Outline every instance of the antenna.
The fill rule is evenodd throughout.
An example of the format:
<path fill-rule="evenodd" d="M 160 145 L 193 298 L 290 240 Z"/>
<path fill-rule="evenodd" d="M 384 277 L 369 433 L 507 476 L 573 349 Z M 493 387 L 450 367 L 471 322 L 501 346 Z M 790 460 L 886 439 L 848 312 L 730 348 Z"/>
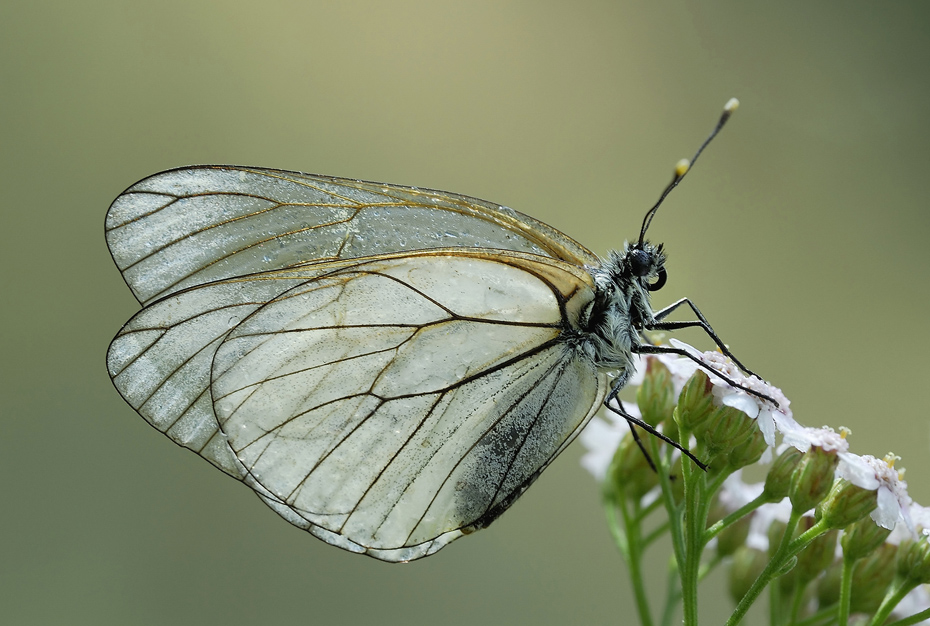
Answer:
<path fill-rule="evenodd" d="M 642 248 L 644 241 L 645 234 L 657 210 L 667 196 L 681 181 L 691 168 L 706 147 L 718 134 L 734 111 L 739 107 L 739 101 L 735 98 L 731 98 L 725 105 L 722 113 L 714 129 L 701 145 L 691 160 L 685 159 L 680 160 L 676 165 L 673 178 L 664 190 L 656 203 L 647 213 L 644 219 L 637 247 Z"/>

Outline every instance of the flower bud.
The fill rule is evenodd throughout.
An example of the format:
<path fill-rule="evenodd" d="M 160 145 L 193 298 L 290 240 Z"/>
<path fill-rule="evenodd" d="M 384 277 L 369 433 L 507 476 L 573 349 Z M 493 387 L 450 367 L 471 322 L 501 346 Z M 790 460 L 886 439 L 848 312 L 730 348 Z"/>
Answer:
<path fill-rule="evenodd" d="M 834 482 L 834 475 L 839 459 L 835 451 L 828 451 L 813 445 L 810 450 L 804 454 L 793 473 L 788 493 L 794 511 L 804 512 L 812 508 L 824 499 Z"/>
<path fill-rule="evenodd" d="M 717 553 L 721 556 L 729 556 L 735 553 L 738 549 L 744 545 L 749 534 L 752 516 L 746 515 L 724 529 L 717 536 Z"/>
<path fill-rule="evenodd" d="M 633 501 L 637 501 L 656 486 L 659 482 L 657 473 L 650 467 L 646 458 L 632 436 L 625 436 L 621 440 L 608 468 L 603 487 L 606 496 L 618 495 Z"/>
<path fill-rule="evenodd" d="M 729 451 L 746 440 L 756 426 L 756 422 L 744 412 L 729 406 L 720 406 L 715 409 L 705 423 L 699 438 L 703 443 L 711 456 L 716 456 Z"/>
<path fill-rule="evenodd" d="M 779 519 L 774 519 L 769 526 L 767 533 L 769 548 L 768 547 L 769 556 L 774 556 L 778 548 L 787 529 L 787 524 Z"/>
<path fill-rule="evenodd" d="M 645 375 L 642 383 L 637 390 L 637 403 L 640 409 L 643 421 L 654 427 L 660 423 L 670 420 L 675 404 L 674 384 L 668 368 L 656 358 L 647 358 Z"/>
<path fill-rule="evenodd" d="M 779 501 L 788 495 L 791 482 L 791 477 L 804 453 L 789 445 L 777 458 L 772 465 L 767 475 L 763 493 L 770 502 Z"/>
<path fill-rule="evenodd" d="M 839 477 L 835 482 L 827 496 L 819 506 L 816 513 L 818 519 L 824 519 L 830 528 L 845 528 L 865 517 L 877 507 L 877 491 L 860 488 L 845 479 Z M 876 527 L 875 522 L 871 520 L 862 520 Z"/>
<path fill-rule="evenodd" d="M 867 557 L 856 564 L 852 577 L 851 602 L 851 610 L 855 612 L 874 613 L 878 608 L 885 596 L 888 586 L 892 583 L 895 573 L 895 558 L 898 547 L 888 543 L 884 543 Z"/>
<path fill-rule="evenodd" d="M 830 564 L 834 560 L 838 531 L 834 530 L 822 534 L 817 537 L 803 550 L 798 555 L 798 562 L 792 573 L 801 585 L 805 587 L 820 575 Z M 815 523 L 812 517 L 803 517 L 798 527 L 799 533 L 808 530 Z"/>
<path fill-rule="evenodd" d="M 818 581 L 816 593 L 818 605 L 822 607 L 830 606 L 836 604 L 839 600 L 843 566 L 841 561 L 834 561 L 826 570 L 823 577 Z"/>
<path fill-rule="evenodd" d="M 698 369 L 689 379 L 684 386 L 678 398 L 678 404 L 674 412 L 674 418 L 681 428 L 691 432 L 697 432 L 713 409 L 712 385 L 707 374 Z"/>
<path fill-rule="evenodd" d="M 845 528 L 841 543 L 845 557 L 854 560 L 858 560 L 865 557 L 881 545 L 890 534 L 890 530 L 880 527 L 871 519 L 861 519 Z"/>
<path fill-rule="evenodd" d="M 894 563 L 896 547 L 886 543 L 881 545 L 866 558 L 856 563 L 851 576 L 851 611 L 855 613 L 865 613 L 874 614 L 884 598 L 887 589 L 893 580 L 895 571 Z M 817 596 L 820 607 L 824 607 L 836 604 L 839 600 L 843 565 L 841 561 L 836 561 L 827 569 L 825 574 L 818 584 Z"/>
<path fill-rule="evenodd" d="M 740 444 L 731 449 L 727 457 L 727 465 L 734 470 L 751 465 L 758 462 L 768 447 L 761 430 L 755 428 L 745 440 Z"/>
<path fill-rule="evenodd" d="M 906 579 L 919 584 L 930 583 L 930 542 L 927 535 L 923 534 L 916 539 L 906 539 L 899 544 L 897 559 L 897 572 Z"/>
<path fill-rule="evenodd" d="M 728 573 L 728 588 L 730 595 L 734 602 L 738 603 L 749 590 L 755 580 L 763 570 L 768 562 L 768 555 L 757 549 L 742 546 L 734 554 L 733 560 Z"/>

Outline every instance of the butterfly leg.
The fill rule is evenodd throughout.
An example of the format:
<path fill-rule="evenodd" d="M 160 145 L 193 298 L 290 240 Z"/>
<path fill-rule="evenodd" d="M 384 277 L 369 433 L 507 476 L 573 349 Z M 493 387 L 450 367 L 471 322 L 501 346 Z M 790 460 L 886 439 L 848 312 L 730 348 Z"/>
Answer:
<path fill-rule="evenodd" d="M 654 313 L 654 322 L 646 328 L 650 330 L 674 330 L 691 327 L 700 327 L 714 342 L 723 354 L 729 358 L 741 369 L 746 373 L 752 376 L 760 377 L 741 363 L 730 351 L 715 332 L 701 312 L 688 298 L 682 298 L 676 302 Z M 687 304 L 699 320 L 679 322 L 663 322 L 662 320 L 683 304 Z"/>
<path fill-rule="evenodd" d="M 699 359 L 688 352 L 682 349 L 664 346 L 657 346 L 649 344 L 642 344 L 638 346 L 633 346 L 632 351 L 638 354 L 674 354 L 692 360 L 707 371 L 708 366 Z M 742 390 L 749 394 L 772 403 L 775 407 L 779 407 L 778 402 L 766 395 L 737 383 L 725 375 L 715 370 L 709 370 L 713 375 L 722 379 L 731 386 Z"/>
<path fill-rule="evenodd" d="M 621 401 L 616 396 L 622 385 L 615 385 L 604 401 L 604 406 L 612 412 L 625 419 L 630 426 L 631 432 L 638 446 L 645 456 L 649 464 L 653 471 L 657 471 L 655 464 L 646 450 L 636 431 L 634 426 L 638 426 L 654 436 L 671 445 L 679 450 L 697 464 L 701 469 L 706 471 L 707 465 L 703 463 L 688 450 L 679 443 L 666 436 L 647 423 L 623 410 Z M 616 400 L 616 407 L 609 403 L 613 400 Z"/>

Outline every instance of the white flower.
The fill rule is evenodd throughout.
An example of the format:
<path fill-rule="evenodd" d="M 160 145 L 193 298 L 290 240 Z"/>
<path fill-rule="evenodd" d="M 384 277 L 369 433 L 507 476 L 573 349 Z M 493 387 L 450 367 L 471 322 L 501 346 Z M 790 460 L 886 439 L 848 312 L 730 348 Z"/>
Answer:
<path fill-rule="evenodd" d="M 894 529 L 899 518 L 904 520 L 910 532 L 914 532 L 914 523 L 909 511 L 912 501 L 907 492 L 907 483 L 901 479 L 903 471 L 894 469 L 894 462 L 899 458 L 891 453 L 882 460 L 869 455 L 861 456 L 846 452 L 837 455 L 841 458 L 836 472 L 838 476 L 863 489 L 877 490 L 877 508 L 871 513 L 871 517 L 876 524 L 887 529 Z"/>
<path fill-rule="evenodd" d="M 669 343 L 674 347 L 684 350 L 700 362 L 714 386 L 712 391 L 715 403 L 736 408 L 756 420 L 768 446 L 774 446 L 776 429 L 783 433 L 800 427 L 794 420 L 789 406 L 790 402 L 779 389 L 755 376 L 747 376 L 727 357 L 721 353 L 712 351 L 700 352 L 688 344 L 672 338 Z M 772 403 L 733 386 L 716 374 L 724 375 L 733 382 L 776 401 L 777 407 Z M 694 360 L 681 358 L 692 364 L 692 372 L 698 367 Z"/>
<path fill-rule="evenodd" d="M 620 442 L 630 431 L 629 423 L 621 417 L 610 411 L 601 411 L 598 415 L 594 416 L 580 434 L 579 439 L 588 452 L 583 456 L 580 462 L 583 468 L 587 470 L 599 481 L 603 481 L 606 476 L 607 470 Z M 624 404 L 622 407 L 624 411 L 637 418 L 641 417 L 638 407 L 634 404 Z M 606 419 L 601 416 L 606 413 Z"/>
<path fill-rule="evenodd" d="M 818 447 L 826 451 L 835 452 L 842 454 L 848 451 L 849 445 L 846 437 L 850 431 L 841 427 L 839 433 L 827 426 L 820 428 L 804 427 L 800 426 L 784 431 L 783 443 L 790 445 L 802 452 L 807 452 L 813 447 Z"/>

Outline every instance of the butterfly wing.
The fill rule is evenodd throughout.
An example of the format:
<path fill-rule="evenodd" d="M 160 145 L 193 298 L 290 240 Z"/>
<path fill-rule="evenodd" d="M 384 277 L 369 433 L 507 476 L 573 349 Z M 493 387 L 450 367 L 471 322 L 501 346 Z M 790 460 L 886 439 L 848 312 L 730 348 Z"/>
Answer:
<path fill-rule="evenodd" d="M 567 339 L 594 294 L 590 277 L 580 268 L 534 255 L 458 249 L 389 255 L 369 259 L 323 263 L 210 284 L 173 295 L 140 312 L 114 342 L 109 363 L 118 389 L 148 420 L 175 439 L 177 433 L 196 432 L 197 452 L 248 484 L 280 515 L 332 544 L 394 562 L 429 555 L 461 535 L 485 526 L 508 507 L 576 434 L 597 408 L 607 388 L 588 357 Z M 155 330 L 170 317 L 169 327 Z"/>
<path fill-rule="evenodd" d="M 535 219 L 496 204 L 448 192 L 267 169 L 230 166 L 199 166 L 166 171 L 140 181 L 121 194 L 110 207 L 106 220 L 106 235 L 111 254 L 137 299 L 143 304 L 199 284 L 312 262 L 362 257 L 408 250 L 447 247 L 497 248 L 543 255 L 577 265 L 596 265 L 598 258 L 578 243 Z"/>

